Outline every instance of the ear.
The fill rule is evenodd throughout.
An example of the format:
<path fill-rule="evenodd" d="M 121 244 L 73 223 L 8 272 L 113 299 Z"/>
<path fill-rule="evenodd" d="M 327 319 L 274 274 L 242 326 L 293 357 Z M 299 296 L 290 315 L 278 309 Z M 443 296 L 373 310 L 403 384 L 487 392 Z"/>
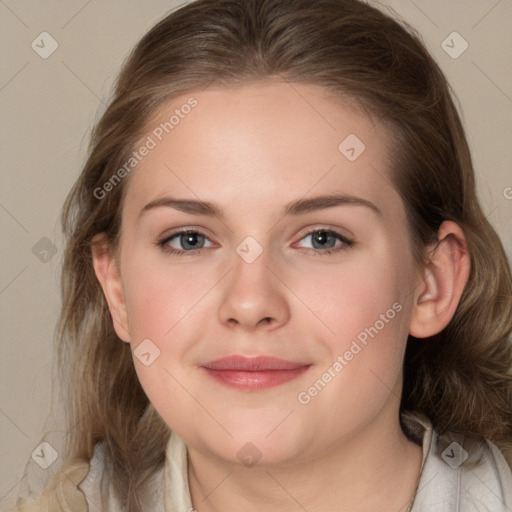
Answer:
<path fill-rule="evenodd" d="M 414 304 L 409 331 L 412 336 L 419 338 L 428 337 L 438 333 L 446 327 L 454 315 L 469 275 L 470 263 L 464 232 L 455 222 L 446 221 L 441 224 L 438 233 L 438 242 L 432 247 L 433 253 L 429 262 L 423 270 L 421 286 L 417 290 L 414 296 Z"/>
<path fill-rule="evenodd" d="M 103 290 L 112 318 L 114 328 L 119 338 L 125 342 L 130 342 L 130 338 L 127 318 L 127 313 L 121 277 L 118 264 L 104 235 L 100 234 L 95 236 L 91 243 L 91 247 L 93 264 L 96 276 Z"/>

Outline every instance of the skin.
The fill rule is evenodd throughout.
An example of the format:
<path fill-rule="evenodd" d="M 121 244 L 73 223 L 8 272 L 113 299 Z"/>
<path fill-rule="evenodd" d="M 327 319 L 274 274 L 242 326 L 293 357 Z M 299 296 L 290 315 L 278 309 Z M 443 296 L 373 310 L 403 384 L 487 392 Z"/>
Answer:
<path fill-rule="evenodd" d="M 453 316 L 470 269 L 462 230 L 453 222 L 444 222 L 439 231 L 440 244 L 427 268 L 417 269 L 413 260 L 404 205 L 390 181 L 388 154 L 393 142 L 383 126 L 349 104 L 335 103 L 320 86 L 288 83 L 275 80 L 249 84 L 235 89 L 209 89 L 171 100 L 147 124 L 154 128 L 192 95 L 199 103 L 131 172 L 122 212 L 121 238 L 118 262 L 99 237 L 93 248 L 94 269 L 107 299 L 118 336 L 134 348 L 148 338 L 161 352 L 149 367 L 134 357 L 135 368 L 143 388 L 165 422 L 188 445 L 190 490 L 194 507 L 199 510 L 293 511 L 302 507 L 311 511 L 405 511 L 413 494 L 420 471 L 422 448 L 408 441 L 400 429 L 398 412 L 402 386 L 402 364 L 408 333 L 424 338 L 442 330 Z M 229 388 L 208 377 L 197 366 L 231 354 L 268 355 L 313 365 L 297 379 L 263 391 L 242 391 Z M 396 302 L 403 307 L 306 406 L 298 402 L 297 394 L 308 390 L 365 329 L 373 325 Z M 357 204 L 344 204 L 298 215 L 282 215 L 283 206 L 296 200 L 337 193 L 369 200 L 381 213 Z M 206 233 L 203 249 L 180 256 L 167 253 L 157 243 L 182 226 Z M 164 205 L 139 214 L 146 204 L 166 196 L 217 203 L 223 216 L 192 215 Z M 313 229 L 333 229 L 354 242 L 339 251 L 324 255 L 308 234 Z M 349 161 L 337 147 L 350 134 L 355 134 L 367 147 L 355 161 Z M 247 236 L 253 237 L 264 252 L 249 264 L 235 250 Z M 261 451 L 261 459 L 252 467 L 243 466 L 236 454 L 249 441 Z M 167 244 L 185 251 L 178 235 Z"/>

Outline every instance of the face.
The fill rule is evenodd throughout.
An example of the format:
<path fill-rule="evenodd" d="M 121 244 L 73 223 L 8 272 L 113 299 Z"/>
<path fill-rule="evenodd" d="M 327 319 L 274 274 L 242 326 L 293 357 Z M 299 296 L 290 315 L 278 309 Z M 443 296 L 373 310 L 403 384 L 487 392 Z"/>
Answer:
<path fill-rule="evenodd" d="M 194 450 L 237 463 L 250 442 L 258 449 L 261 463 L 284 464 L 316 457 L 377 424 L 396 421 L 401 389 L 401 369 L 411 314 L 414 288 L 417 283 L 403 203 L 390 181 L 389 153 L 391 141 L 384 127 L 353 107 L 333 101 L 320 86 L 279 82 L 263 82 L 234 89 L 209 89 L 173 99 L 153 118 L 147 135 L 156 143 L 130 174 L 122 214 L 120 257 L 120 278 L 126 323 L 116 323 L 117 332 L 135 349 L 134 364 L 143 389 L 165 422 Z M 181 117 L 167 135 L 160 127 L 178 109 Z M 194 108 L 180 109 L 192 96 L 198 102 Z"/>

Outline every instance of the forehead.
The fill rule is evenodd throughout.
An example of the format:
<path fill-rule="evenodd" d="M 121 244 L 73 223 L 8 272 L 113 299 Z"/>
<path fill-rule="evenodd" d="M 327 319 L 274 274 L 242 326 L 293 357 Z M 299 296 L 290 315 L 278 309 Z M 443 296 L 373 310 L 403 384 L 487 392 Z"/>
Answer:
<path fill-rule="evenodd" d="M 335 192 L 364 195 L 369 200 L 384 200 L 387 194 L 396 194 L 390 185 L 388 160 L 390 137 L 382 125 L 375 122 L 354 104 L 338 101 L 325 89 L 317 85 L 276 81 L 265 81 L 232 88 L 210 88 L 181 95 L 163 104 L 147 123 L 147 132 L 140 143 L 151 140 L 151 148 L 130 174 L 127 195 L 127 209 L 166 194 L 200 198 L 242 207 L 250 200 L 263 205 L 282 204 L 309 194 Z"/>

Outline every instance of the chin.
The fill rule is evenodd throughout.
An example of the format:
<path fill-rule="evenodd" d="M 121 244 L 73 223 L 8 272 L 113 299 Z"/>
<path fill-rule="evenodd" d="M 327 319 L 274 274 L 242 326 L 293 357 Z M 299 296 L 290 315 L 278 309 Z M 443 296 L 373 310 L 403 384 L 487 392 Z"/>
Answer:
<path fill-rule="evenodd" d="M 227 463 L 243 465 L 247 467 L 262 466 L 281 466 L 291 464 L 304 453 L 308 444 L 305 440 L 301 441 L 296 434 L 284 428 L 278 432 L 279 428 L 275 430 L 275 425 L 269 429 L 267 424 L 259 426 L 254 424 L 249 428 L 241 430 L 229 430 L 234 438 L 225 438 L 219 443 L 219 437 L 211 438 L 201 438 L 201 445 L 217 457 L 224 459 Z"/>

